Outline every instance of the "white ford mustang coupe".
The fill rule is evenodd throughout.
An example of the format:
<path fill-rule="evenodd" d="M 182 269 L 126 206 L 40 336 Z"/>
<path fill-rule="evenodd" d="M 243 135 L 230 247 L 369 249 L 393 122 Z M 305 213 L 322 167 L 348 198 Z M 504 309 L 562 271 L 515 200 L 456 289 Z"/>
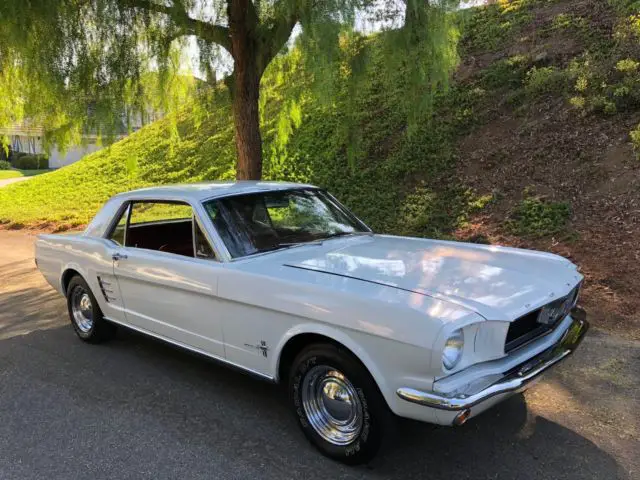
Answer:
<path fill-rule="evenodd" d="M 460 425 L 493 405 L 526 388 L 575 350 L 589 327 L 584 312 L 576 306 L 582 277 L 572 262 L 552 254 L 517 249 L 376 234 L 327 192 L 307 184 L 239 182 L 199 184 L 142 189 L 111 198 L 81 235 L 41 235 L 36 244 L 36 263 L 47 281 L 67 298 L 71 323 L 80 339 L 94 343 L 110 339 L 119 324 L 215 359 L 287 387 L 292 408 L 305 435 L 323 454 L 350 464 L 365 462 L 375 454 L 394 415 L 442 425 Z"/>

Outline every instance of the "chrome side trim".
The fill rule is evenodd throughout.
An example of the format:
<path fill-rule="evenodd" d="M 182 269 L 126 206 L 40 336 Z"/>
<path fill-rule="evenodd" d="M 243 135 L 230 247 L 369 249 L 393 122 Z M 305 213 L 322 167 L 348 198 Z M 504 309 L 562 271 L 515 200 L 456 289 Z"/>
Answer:
<path fill-rule="evenodd" d="M 476 394 L 468 395 L 461 394 L 451 397 L 431 392 L 427 392 L 405 387 L 399 388 L 396 393 L 403 400 L 425 406 L 448 411 L 459 411 L 471 408 L 495 396 L 507 393 L 516 393 L 525 389 L 531 383 L 549 369 L 562 361 L 572 354 L 581 342 L 589 327 L 584 311 L 572 313 L 574 320 L 558 343 L 547 350 L 520 365 L 515 371 L 509 372 L 500 380 Z"/>
<path fill-rule="evenodd" d="M 243 366 L 218 356 L 209 353 L 205 351 L 171 339 L 163 336 L 118 320 L 113 319 L 105 316 L 104 319 L 110 322 L 120 325 L 124 327 L 155 338 L 164 342 L 194 353 L 207 357 L 227 366 L 237 369 L 264 380 L 276 383 L 275 377 L 271 376 Z"/>
<path fill-rule="evenodd" d="M 101 276 L 97 276 L 97 280 L 102 294 L 106 302 L 112 302 L 117 300 L 111 287 L 111 283 L 104 280 Z"/>

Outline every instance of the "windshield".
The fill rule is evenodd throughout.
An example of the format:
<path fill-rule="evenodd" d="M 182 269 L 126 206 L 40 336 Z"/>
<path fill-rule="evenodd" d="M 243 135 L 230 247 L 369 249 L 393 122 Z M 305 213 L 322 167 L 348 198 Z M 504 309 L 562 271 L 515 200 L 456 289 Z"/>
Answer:
<path fill-rule="evenodd" d="M 325 192 L 313 189 L 298 189 L 294 190 L 272 191 L 226 197 L 205 202 L 204 207 L 233 259 L 245 256 L 339 236 L 368 232 L 370 231 L 366 226 Z"/>

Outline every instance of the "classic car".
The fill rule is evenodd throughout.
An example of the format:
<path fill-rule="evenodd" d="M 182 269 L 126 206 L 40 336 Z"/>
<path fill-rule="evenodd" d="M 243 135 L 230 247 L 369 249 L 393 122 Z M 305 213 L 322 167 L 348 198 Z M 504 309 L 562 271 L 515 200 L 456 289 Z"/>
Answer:
<path fill-rule="evenodd" d="M 310 185 L 260 182 L 234 182 L 169 186 L 143 189 L 116 195 L 107 202 L 83 233 L 40 235 L 36 243 L 36 263 L 47 281 L 67 298 L 70 321 L 79 338 L 92 344 L 110 339 L 118 326 L 128 327 L 287 387 L 291 409 L 306 437 L 325 455 L 350 464 L 369 461 L 376 453 L 395 416 L 443 425 L 460 425 L 513 394 L 524 390 L 575 350 L 588 328 L 585 312 L 576 305 L 583 277 L 572 262 L 553 254 L 503 247 L 376 234 L 328 192 Z"/>

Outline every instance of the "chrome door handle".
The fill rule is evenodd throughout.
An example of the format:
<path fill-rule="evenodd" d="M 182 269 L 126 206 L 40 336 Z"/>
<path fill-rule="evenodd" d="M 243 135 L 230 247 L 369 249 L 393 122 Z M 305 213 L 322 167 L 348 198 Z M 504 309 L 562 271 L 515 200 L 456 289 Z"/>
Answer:
<path fill-rule="evenodd" d="M 118 261 L 122 259 L 126 259 L 129 257 L 125 254 L 124 254 L 116 252 L 112 255 L 112 259 L 115 261 Z"/>

